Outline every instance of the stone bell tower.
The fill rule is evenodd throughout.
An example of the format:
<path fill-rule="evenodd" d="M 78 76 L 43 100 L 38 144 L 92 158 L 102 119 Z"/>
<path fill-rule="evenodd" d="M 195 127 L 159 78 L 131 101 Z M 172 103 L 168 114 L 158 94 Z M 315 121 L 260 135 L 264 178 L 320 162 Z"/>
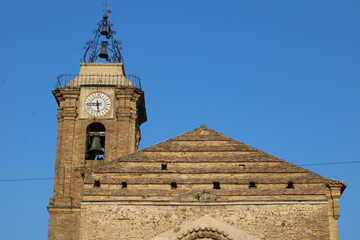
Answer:
<path fill-rule="evenodd" d="M 114 39 L 114 32 L 106 14 L 105 13 L 96 30 L 94 38 L 86 43 L 85 52 L 79 74 L 73 75 L 59 75 L 58 84 L 53 93 L 58 104 L 58 131 L 54 185 L 54 191 L 48 207 L 50 216 L 48 236 L 48 240 L 70 240 L 79 239 L 80 208 L 83 186 L 83 173 L 85 168 L 103 164 L 129 154 L 137 150 L 141 136 L 140 125 L 147 120 L 145 106 L 144 93 L 141 88 L 140 79 L 133 75 L 126 75 L 120 49 L 120 41 Z"/>

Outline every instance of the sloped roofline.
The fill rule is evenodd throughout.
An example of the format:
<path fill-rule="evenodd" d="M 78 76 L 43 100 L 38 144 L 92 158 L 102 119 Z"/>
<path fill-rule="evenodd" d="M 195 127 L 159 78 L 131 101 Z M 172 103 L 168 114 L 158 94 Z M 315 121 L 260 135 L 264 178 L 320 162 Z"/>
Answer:
<path fill-rule="evenodd" d="M 341 181 L 325 177 L 319 174 L 307 169 L 287 161 L 268 153 L 246 144 L 241 142 L 226 135 L 217 131 L 207 127 L 206 125 L 202 124 L 202 125 L 194 129 L 176 136 L 155 144 L 153 145 L 137 151 L 128 155 L 124 156 L 112 161 L 99 165 L 86 168 L 86 171 L 94 172 L 98 169 L 103 169 L 104 167 L 119 163 L 134 156 L 147 152 L 152 152 L 152 149 L 165 144 L 172 141 L 181 141 L 181 138 L 199 130 L 206 130 L 211 132 L 222 137 L 224 141 L 228 141 L 245 146 L 251 151 L 257 152 L 265 155 L 272 159 L 284 162 L 291 165 L 296 168 L 302 169 L 304 171 L 324 180 L 324 183 L 336 182 L 343 185 L 342 190 L 343 192 L 347 185 Z M 190 141 L 192 140 L 187 140 Z"/>

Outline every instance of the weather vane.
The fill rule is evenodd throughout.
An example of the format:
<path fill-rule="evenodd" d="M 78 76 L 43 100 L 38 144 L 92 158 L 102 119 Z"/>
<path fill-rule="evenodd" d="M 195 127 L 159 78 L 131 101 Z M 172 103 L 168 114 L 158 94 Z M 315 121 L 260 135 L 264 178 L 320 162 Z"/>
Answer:
<path fill-rule="evenodd" d="M 123 58 L 121 54 L 121 41 L 114 39 L 116 32 L 111 29 L 113 25 L 108 19 L 108 13 L 111 13 L 111 10 L 107 9 L 110 4 L 107 3 L 107 0 L 105 0 L 104 6 L 104 12 L 103 19 L 97 23 L 98 28 L 93 31 L 95 35 L 94 39 L 86 42 L 86 46 L 84 47 L 85 51 L 84 56 L 82 60 L 84 62 L 92 62 L 96 61 L 99 57 L 106 60 L 108 62 L 123 62 Z M 110 53 L 109 56 L 108 49 Z"/>

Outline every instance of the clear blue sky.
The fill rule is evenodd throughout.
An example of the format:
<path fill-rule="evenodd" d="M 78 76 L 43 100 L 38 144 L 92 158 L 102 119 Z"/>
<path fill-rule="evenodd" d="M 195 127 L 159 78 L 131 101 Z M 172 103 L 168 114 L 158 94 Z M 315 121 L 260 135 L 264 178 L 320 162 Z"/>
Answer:
<path fill-rule="evenodd" d="M 304 0 L 266 0 L 260 1 L 222 0 L 110 0 L 112 13 L 109 18 L 114 24 L 118 39 L 123 40 L 123 52 L 127 72 L 141 76 L 146 96 L 148 120 L 142 127 L 143 138 L 141 148 L 155 144 L 204 124 L 227 135 L 296 164 L 360 161 L 360 105 L 360 1 Z M 0 101 L 1 105 L 0 132 L 0 148 L 2 152 L 0 163 L 0 179 L 53 178 L 57 129 L 57 105 L 50 91 L 55 87 L 57 74 L 66 73 L 77 73 L 85 42 L 92 38 L 92 32 L 102 15 L 102 0 L 0 0 L 1 47 L 0 62 Z M 52 180 L 38 181 L 0 182 L 0 240 L 46 239 L 48 215 L 46 208 L 52 193 Z M 341 199 L 340 235 L 342 240 L 356 239 L 359 234 L 360 196 L 360 164 L 348 164 L 310 166 L 306 167 L 324 176 L 345 181 L 349 185 Z"/>

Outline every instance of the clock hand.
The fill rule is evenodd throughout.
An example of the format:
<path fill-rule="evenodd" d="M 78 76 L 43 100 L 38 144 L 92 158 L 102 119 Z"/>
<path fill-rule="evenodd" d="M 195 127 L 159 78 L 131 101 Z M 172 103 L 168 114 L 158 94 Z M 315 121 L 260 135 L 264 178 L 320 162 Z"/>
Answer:
<path fill-rule="evenodd" d="M 98 113 L 99 111 L 99 103 L 98 99 L 96 103 L 97 109 Z"/>

